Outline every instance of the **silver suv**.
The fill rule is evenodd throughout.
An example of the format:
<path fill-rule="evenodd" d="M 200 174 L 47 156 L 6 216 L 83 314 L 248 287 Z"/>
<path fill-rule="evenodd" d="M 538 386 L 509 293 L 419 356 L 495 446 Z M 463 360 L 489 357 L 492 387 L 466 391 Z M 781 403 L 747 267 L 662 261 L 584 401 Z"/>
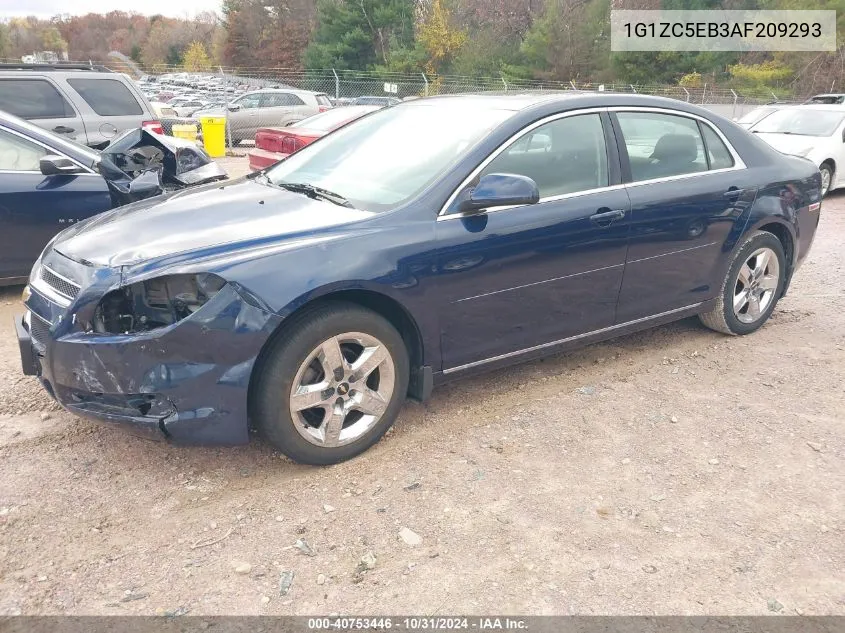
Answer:
<path fill-rule="evenodd" d="M 259 128 L 268 126 L 279 127 L 288 126 L 320 112 L 330 109 L 332 105 L 327 95 L 304 90 L 292 89 L 263 89 L 247 93 L 228 103 L 226 116 L 228 120 L 232 142 L 236 144 L 243 140 L 254 138 Z"/>
<path fill-rule="evenodd" d="M 94 147 L 103 147 L 112 139 L 126 130 L 141 127 L 154 132 L 162 132 L 161 125 L 148 102 L 128 76 L 113 72 L 102 66 L 67 64 L 46 65 L 42 64 L 0 64 L 0 109 L 30 121 L 34 124 L 72 140 Z"/>

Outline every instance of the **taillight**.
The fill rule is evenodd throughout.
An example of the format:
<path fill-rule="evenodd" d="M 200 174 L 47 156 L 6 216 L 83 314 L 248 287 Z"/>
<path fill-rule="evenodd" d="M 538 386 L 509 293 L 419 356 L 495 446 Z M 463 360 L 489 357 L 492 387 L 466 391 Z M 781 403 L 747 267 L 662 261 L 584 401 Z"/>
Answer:
<path fill-rule="evenodd" d="M 322 113 L 327 111 L 331 109 L 331 106 L 320 105 L 318 108 L 319 113 Z"/>
<path fill-rule="evenodd" d="M 141 125 L 142 128 L 150 132 L 164 135 L 164 130 L 162 125 L 160 121 L 156 120 L 149 120 L 147 121 L 143 121 Z"/>
<path fill-rule="evenodd" d="M 298 148 L 299 143 L 298 143 L 296 138 L 291 136 L 283 138 L 281 145 L 281 153 L 290 154 L 294 153 Z"/>

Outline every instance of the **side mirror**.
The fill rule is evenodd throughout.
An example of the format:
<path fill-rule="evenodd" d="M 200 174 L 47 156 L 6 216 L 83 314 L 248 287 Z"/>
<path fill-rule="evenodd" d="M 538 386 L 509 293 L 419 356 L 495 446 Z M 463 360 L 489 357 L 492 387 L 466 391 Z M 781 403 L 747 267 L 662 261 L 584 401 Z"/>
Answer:
<path fill-rule="evenodd" d="M 536 204 L 540 198 L 538 186 L 531 178 L 525 176 L 513 174 L 489 174 L 482 177 L 478 183 L 458 204 L 457 212 L 464 213 L 494 207 Z"/>
<path fill-rule="evenodd" d="M 242 108 L 240 104 L 229 104 L 228 106 L 228 110 L 234 112 L 238 111 Z"/>
<path fill-rule="evenodd" d="M 84 170 L 68 158 L 56 155 L 48 155 L 41 158 L 39 162 L 40 171 L 44 175 L 66 175 L 82 173 Z"/>

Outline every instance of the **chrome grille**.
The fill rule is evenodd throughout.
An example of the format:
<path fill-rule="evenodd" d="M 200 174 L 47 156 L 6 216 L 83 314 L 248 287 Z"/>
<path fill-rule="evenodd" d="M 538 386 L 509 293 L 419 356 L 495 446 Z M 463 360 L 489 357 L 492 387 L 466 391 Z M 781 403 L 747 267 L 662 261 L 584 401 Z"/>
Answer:
<path fill-rule="evenodd" d="M 80 291 L 80 287 L 69 280 L 60 276 L 47 267 L 42 265 L 40 269 L 40 278 L 56 292 L 70 299 L 75 299 Z"/>
<path fill-rule="evenodd" d="M 36 346 L 42 350 L 46 348 L 46 342 L 49 337 L 50 324 L 38 316 L 31 312 L 30 311 L 29 326 L 29 331 L 32 339 Z"/>

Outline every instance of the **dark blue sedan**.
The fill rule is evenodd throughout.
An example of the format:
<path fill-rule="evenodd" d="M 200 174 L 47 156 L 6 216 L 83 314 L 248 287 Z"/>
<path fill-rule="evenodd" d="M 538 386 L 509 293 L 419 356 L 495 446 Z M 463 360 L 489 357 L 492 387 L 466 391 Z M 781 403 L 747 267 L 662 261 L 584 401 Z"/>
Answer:
<path fill-rule="evenodd" d="M 366 116 L 313 143 L 269 169 L 231 183 L 206 186 L 130 205 L 70 227 L 48 245 L 31 273 L 25 314 L 16 324 L 25 373 L 38 374 L 45 388 L 67 409 L 82 416 L 123 424 L 173 441 L 210 444 L 247 442 L 250 423 L 285 454 L 303 463 L 326 464 L 348 459 L 374 444 L 394 422 L 407 396 L 423 401 L 443 381 L 696 315 L 711 329 L 734 335 L 751 334 L 766 322 L 810 248 L 819 219 L 822 179 L 810 161 L 780 154 L 729 121 L 689 104 L 647 96 L 574 93 L 565 95 L 439 97 L 412 101 Z"/>
<path fill-rule="evenodd" d="M 0 111 L 0 286 L 24 283 L 34 262 L 45 246 L 58 232 L 70 225 L 117 206 L 159 194 L 168 187 L 177 188 L 225 178 L 225 172 L 201 149 L 186 141 L 155 135 L 141 129 L 131 130 L 114 139 L 102 153 L 42 129 L 23 119 Z"/>
<path fill-rule="evenodd" d="M 28 122 L 13 116 L 0 113 L 0 285 L 24 283 L 33 262 L 49 240 L 62 229 L 78 221 L 112 208 L 112 199 L 106 182 L 96 169 L 99 155 L 97 151 L 46 131 Z M 48 156 L 56 168 L 55 173 L 42 173 L 41 161 Z M 54 164 L 63 160 L 63 172 Z"/>

